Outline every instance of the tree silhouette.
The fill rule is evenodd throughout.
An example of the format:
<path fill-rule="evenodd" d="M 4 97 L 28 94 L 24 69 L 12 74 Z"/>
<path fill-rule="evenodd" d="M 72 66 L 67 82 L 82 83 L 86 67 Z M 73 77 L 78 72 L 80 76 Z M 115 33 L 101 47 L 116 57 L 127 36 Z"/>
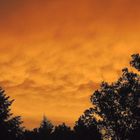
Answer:
<path fill-rule="evenodd" d="M 74 127 L 74 131 L 76 136 L 76 139 L 83 140 L 101 140 L 101 134 L 100 134 L 98 129 L 97 126 L 97 120 L 96 122 L 95 117 L 91 116 L 91 112 L 88 110 L 86 110 L 83 115 L 79 118 Z"/>
<path fill-rule="evenodd" d="M 19 116 L 14 117 L 12 113 L 11 114 L 11 110 L 10 107 L 13 101 L 13 100 L 8 99 L 11 97 L 7 96 L 6 95 L 2 89 L 1 87 L 0 90 L 0 139 L 5 140 L 17 140 L 22 139 L 22 137 L 23 127 L 19 126 L 23 123 L 22 122 Z"/>
<path fill-rule="evenodd" d="M 95 116 L 95 114 L 97 118 L 102 118 L 98 121 L 96 121 L 99 129 L 102 134 L 103 138 L 106 139 L 112 138 L 114 140 L 125 140 L 129 139 L 133 135 L 132 132 L 136 132 L 135 131 L 138 127 L 140 123 L 139 116 L 140 109 L 139 106 L 139 98 L 138 98 L 140 94 L 140 76 L 137 74 L 133 72 L 129 72 L 127 68 L 126 68 L 122 70 L 122 75 L 116 82 L 109 84 L 105 82 L 102 83 L 100 89 L 95 91 L 93 95 L 91 97 L 91 101 L 94 106 L 94 107 L 88 110 L 88 116 L 86 113 L 85 117 L 87 121 L 92 121 L 93 117 L 89 117 L 89 115 L 91 116 Z M 137 55 L 132 55 L 132 58 L 131 65 L 138 69 L 140 68 L 140 60 L 138 55 L 136 54 Z"/>
<path fill-rule="evenodd" d="M 50 140 L 51 138 L 51 134 L 53 130 L 53 126 L 54 127 L 50 121 L 44 116 L 40 126 L 38 130 L 39 138 L 41 140 L 47 140 L 45 139 Z"/>
<path fill-rule="evenodd" d="M 138 73 L 130 72 L 127 68 L 123 68 L 121 77 L 117 81 L 110 84 L 106 82 L 102 82 L 100 89 L 96 90 L 91 97 L 91 102 L 93 106 L 85 111 L 79 118 L 76 122 L 73 130 L 68 126 L 64 123 L 60 125 L 54 127 L 52 123 L 44 116 L 39 127 L 32 130 L 25 130 L 21 126 L 22 122 L 20 116 L 13 116 L 10 108 L 13 102 L 8 95 L 7 97 L 5 93 L 0 87 L 0 140 L 102 140 L 100 139 L 107 140 L 140 140 L 140 76 Z M 140 71 L 140 54 L 134 54 L 130 63 L 130 65 Z"/>
<path fill-rule="evenodd" d="M 39 133 L 37 128 L 32 129 L 34 130 L 25 130 L 24 133 L 24 140 L 39 140 Z"/>
<path fill-rule="evenodd" d="M 73 132 L 69 126 L 67 126 L 64 122 L 63 124 L 56 126 L 52 134 L 52 139 L 55 140 L 73 140 L 74 138 Z"/>
<path fill-rule="evenodd" d="M 134 54 L 130 57 L 132 57 L 132 59 L 130 63 L 131 66 L 135 68 L 139 71 L 140 71 L 140 55 L 138 54 Z"/>

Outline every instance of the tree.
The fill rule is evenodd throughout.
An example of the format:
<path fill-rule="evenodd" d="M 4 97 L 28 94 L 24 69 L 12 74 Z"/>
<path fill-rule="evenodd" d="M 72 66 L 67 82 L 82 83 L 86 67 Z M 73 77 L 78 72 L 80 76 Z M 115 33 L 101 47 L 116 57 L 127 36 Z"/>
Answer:
<path fill-rule="evenodd" d="M 138 130 L 138 126 L 140 125 L 140 118 L 139 114 L 140 110 L 139 106 L 140 86 L 140 77 L 137 73 L 131 72 L 129 72 L 127 68 L 126 68 L 122 70 L 122 75 L 117 81 L 110 84 L 103 82 L 100 87 L 100 89 L 95 91 L 93 95 L 91 97 L 91 101 L 94 106 L 94 107 L 88 110 L 88 114 L 93 117 L 89 117 L 89 115 L 85 114 L 85 120 L 92 120 L 96 115 L 96 118 L 102 118 L 98 121 L 96 121 L 99 130 L 102 134 L 102 138 L 107 139 L 111 138 L 114 140 L 125 140 L 132 139 L 131 136 L 133 135 L 132 132 L 137 132 L 134 130 Z M 140 57 L 137 53 L 136 55 L 132 55 L 132 61 L 130 62 L 131 66 L 132 66 L 140 70 Z"/>
<path fill-rule="evenodd" d="M 25 130 L 24 133 L 24 140 L 39 140 L 39 135 L 38 128 L 34 128 L 33 130 Z"/>
<path fill-rule="evenodd" d="M 135 68 L 139 71 L 140 71 L 140 55 L 138 54 L 134 54 L 130 57 L 132 57 L 132 59 L 130 63 L 131 66 Z"/>
<path fill-rule="evenodd" d="M 54 127 L 50 121 L 44 116 L 42 121 L 41 124 L 41 125 L 38 130 L 39 138 L 41 140 L 47 140 L 45 139 L 50 140 L 51 138 L 51 134 L 53 130 L 53 126 Z"/>
<path fill-rule="evenodd" d="M 81 116 L 80 117 L 76 123 L 74 127 L 75 137 L 76 135 L 76 140 L 78 139 L 79 140 L 101 140 L 101 134 L 100 134 L 98 129 L 97 126 L 97 122 L 91 113 L 92 108 L 89 108 L 91 109 L 85 111 L 83 115 Z"/>
<path fill-rule="evenodd" d="M 73 140 L 74 138 L 73 132 L 69 126 L 67 126 L 64 122 L 63 124 L 56 126 L 52 134 L 52 139 L 55 140 Z"/>
<path fill-rule="evenodd" d="M 19 126 L 22 124 L 21 118 L 19 116 L 15 116 L 15 118 L 11 112 L 11 111 L 10 107 L 13 101 L 13 100 L 8 99 L 11 98 L 4 93 L 5 91 L 0 88 L 0 137 L 1 139 L 10 140 L 17 140 L 22 139 L 22 137 L 23 127 Z"/>

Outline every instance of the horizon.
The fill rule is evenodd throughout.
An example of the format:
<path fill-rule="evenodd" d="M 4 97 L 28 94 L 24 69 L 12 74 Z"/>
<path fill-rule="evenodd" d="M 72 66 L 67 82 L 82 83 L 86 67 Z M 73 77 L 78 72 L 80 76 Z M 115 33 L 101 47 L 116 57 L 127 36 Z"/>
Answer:
<path fill-rule="evenodd" d="M 99 86 L 102 81 L 113 82 L 120 76 L 122 68 L 129 67 L 130 56 L 135 53 L 140 52 L 140 43 L 139 39 L 140 33 L 140 11 L 139 6 L 140 2 L 137 0 L 117 0 L 113 1 L 109 0 L 105 1 L 93 0 L 82 0 L 72 1 L 56 0 L 52 1 L 36 0 L 26 0 L 22 1 L 16 0 L 0 0 L 0 67 L 1 65 L 0 73 L 1 77 L 0 82 L 0 86 L 4 88 L 6 92 L 11 98 L 15 100 L 12 106 L 12 112 L 16 115 L 21 115 L 25 126 L 30 129 L 38 126 L 44 114 L 52 123 L 56 125 L 64 122 L 72 127 L 83 111 L 91 106 L 89 98 L 95 90 L 99 88 Z"/>

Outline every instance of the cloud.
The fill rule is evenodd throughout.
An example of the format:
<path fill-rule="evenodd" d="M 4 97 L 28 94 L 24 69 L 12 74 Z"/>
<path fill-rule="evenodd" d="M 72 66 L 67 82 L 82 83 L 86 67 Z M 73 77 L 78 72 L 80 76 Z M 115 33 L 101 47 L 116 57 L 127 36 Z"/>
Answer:
<path fill-rule="evenodd" d="M 43 115 L 45 114 L 56 124 L 64 121 L 70 124 L 74 124 L 74 123 L 86 108 L 90 106 L 89 98 L 93 91 L 98 88 L 101 81 L 106 81 L 111 82 L 117 79 L 120 74 L 121 69 L 129 64 L 130 55 L 140 51 L 139 46 L 140 45 L 139 38 L 140 32 L 139 23 L 140 25 L 139 17 L 140 13 L 138 0 L 105 0 L 86 0 L 69 1 L 59 0 L 48 1 L 42 0 L 26 0 L 22 1 L 16 0 L 12 1 L 8 0 L 0 0 L 0 27 L 1 31 L 0 36 L 0 85 L 6 90 L 7 94 L 16 99 L 12 108 L 13 112 L 18 115 L 22 115 L 27 127 L 37 126 Z"/>

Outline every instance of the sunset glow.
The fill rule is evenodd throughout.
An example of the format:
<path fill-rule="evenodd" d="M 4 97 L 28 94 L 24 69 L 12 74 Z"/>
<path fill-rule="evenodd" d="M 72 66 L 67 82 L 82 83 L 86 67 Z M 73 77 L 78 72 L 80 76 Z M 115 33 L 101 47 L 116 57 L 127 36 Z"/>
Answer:
<path fill-rule="evenodd" d="M 44 114 L 55 124 L 58 124 L 64 122 L 72 126 L 85 109 L 86 109 L 91 105 L 89 98 L 92 93 L 98 88 L 101 81 L 106 81 L 111 82 L 117 79 L 120 74 L 123 67 L 128 66 L 131 54 L 140 52 L 140 0 L 57 0 L 0 0 L 0 86 L 2 86 L 10 97 L 15 100 L 13 104 L 12 109 L 15 115 L 21 115 L 26 127 L 31 128 L 38 126 Z"/>

